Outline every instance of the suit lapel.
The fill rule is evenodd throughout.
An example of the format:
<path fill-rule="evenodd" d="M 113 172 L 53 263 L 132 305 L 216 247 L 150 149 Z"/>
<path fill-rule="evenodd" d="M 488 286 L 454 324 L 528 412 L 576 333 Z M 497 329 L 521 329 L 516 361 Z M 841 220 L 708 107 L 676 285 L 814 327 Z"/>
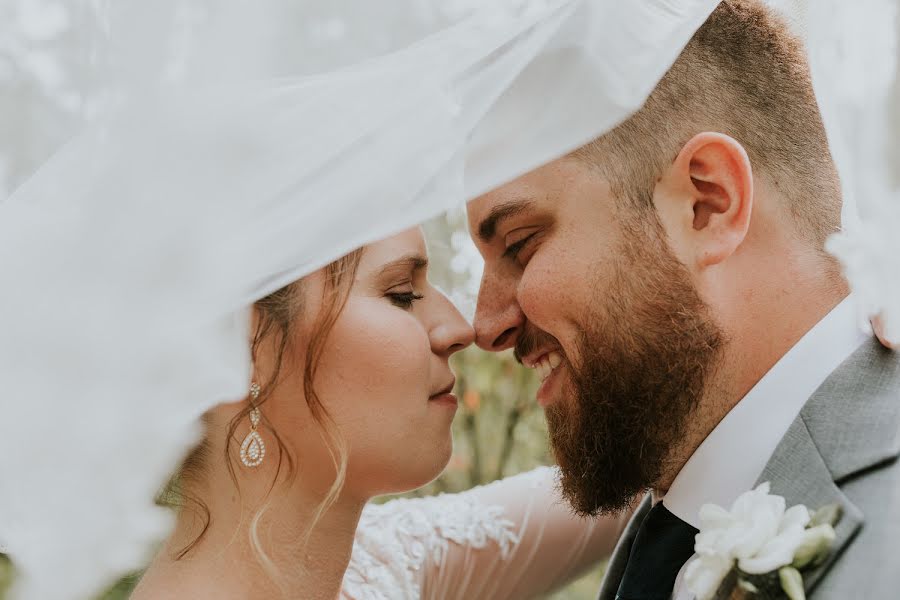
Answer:
<path fill-rule="evenodd" d="M 771 493 L 785 497 L 787 507 L 799 504 L 807 506 L 811 511 L 828 504 L 837 503 L 843 507 L 843 517 L 835 528 L 836 538 L 827 561 L 817 569 L 804 573 L 804 581 L 807 592 L 811 591 L 845 548 L 853 539 L 863 524 L 864 518 L 860 510 L 845 496 L 834 482 L 831 473 L 814 443 L 802 418 L 798 418 L 791 426 L 757 483 L 771 481 Z"/>
<path fill-rule="evenodd" d="M 648 493 L 637 509 L 620 538 L 610 558 L 598 595 L 598 600 L 615 600 L 617 591 L 629 559 L 633 543 L 642 522 L 651 508 L 651 495 Z"/>
<path fill-rule="evenodd" d="M 900 419 L 900 358 L 873 340 L 864 344 L 830 375 L 808 401 L 780 443 L 757 482 L 771 481 L 773 494 L 785 496 L 787 506 L 803 504 L 812 510 L 831 503 L 839 503 L 843 508 L 843 519 L 835 526 L 836 539 L 827 561 L 815 570 L 804 574 L 805 587 L 811 591 L 853 541 L 864 522 L 864 515 L 839 488 L 840 483 L 868 469 L 877 468 L 896 458 L 900 452 L 900 438 L 898 434 Z"/>

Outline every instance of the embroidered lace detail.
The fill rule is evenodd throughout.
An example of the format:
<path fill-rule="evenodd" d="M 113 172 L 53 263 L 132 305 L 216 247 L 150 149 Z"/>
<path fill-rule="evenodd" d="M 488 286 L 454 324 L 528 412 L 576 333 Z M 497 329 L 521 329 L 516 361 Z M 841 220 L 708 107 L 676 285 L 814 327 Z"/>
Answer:
<path fill-rule="evenodd" d="M 350 563 L 344 579 L 342 594 L 343 600 L 390 600 L 420 597 L 425 565 L 438 564 L 446 558 L 451 542 L 477 549 L 495 543 L 504 561 L 519 541 L 513 522 L 504 517 L 504 507 L 484 505 L 470 493 L 411 499 L 396 499 L 381 505 L 371 504 L 364 509 L 358 529 Z"/>

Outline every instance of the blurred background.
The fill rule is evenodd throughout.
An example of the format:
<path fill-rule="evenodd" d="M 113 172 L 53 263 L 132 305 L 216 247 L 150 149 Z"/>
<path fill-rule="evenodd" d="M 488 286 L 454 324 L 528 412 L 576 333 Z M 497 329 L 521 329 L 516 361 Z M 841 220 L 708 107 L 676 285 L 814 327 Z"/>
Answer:
<path fill-rule="evenodd" d="M 109 0 L 0 0 L 0 200 L 6 197 L 67 140 L 126 93 L 137 93 L 154 85 L 175 85 L 185 81 L 221 81 L 249 74 L 271 76 L 309 74 L 351 63 L 361 57 L 398 48 L 429 29 L 436 29 L 469 11 L 477 0 L 392 0 L 388 3 L 335 0 L 308 2 L 281 0 L 253 3 L 252 19 L 236 0 L 156 0 L 140 3 Z M 829 0 L 770 0 L 791 14 L 792 23 L 809 30 L 815 65 L 835 83 L 831 112 L 845 124 L 843 147 L 848 149 L 843 161 L 862 173 L 873 163 L 860 148 L 882 154 L 900 166 L 900 146 L 893 135 L 900 120 L 900 72 L 896 36 L 882 35 L 884 29 L 900 31 L 900 13 L 895 0 L 862 0 L 852 3 Z M 473 347 L 455 356 L 461 407 L 454 424 L 455 450 L 445 474 L 413 495 L 452 493 L 552 462 L 542 411 L 534 404 L 535 377 L 516 363 L 510 353 L 488 354 Z M 465 231 L 465 216 L 460 210 L 425 225 L 432 257 L 431 278 L 471 317 L 481 269 L 480 260 Z M 882 169 L 855 182 L 863 216 L 874 210 L 890 179 L 896 188 L 900 169 Z M 604 567 L 598 564 L 584 577 L 551 597 L 557 600 L 594 599 Z M 121 582 L 101 597 L 113 600 L 126 598 L 137 575 Z M 13 574 L 9 563 L 0 555 L 0 595 Z M 226 35 L 237 27 L 242 36 Z M 266 45 L 253 44 L 264 37 Z"/>
<path fill-rule="evenodd" d="M 85 124 L 102 112 L 126 87 L 134 90 L 137 74 L 175 84 L 187 77 L 219 77 L 210 71 L 218 63 L 212 50 L 191 50 L 191 29 L 203 26 L 210 1 L 154 0 L 152 14 L 145 15 L 148 30 L 165 25 L 163 15 L 174 28 L 169 38 L 151 40 L 146 32 L 115 35 L 111 21 L 117 17 L 107 0 L 0 0 L 0 198 L 6 197 Z M 419 496 L 460 491 L 551 462 L 543 413 L 533 400 L 537 385 L 534 374 L 518 365 L 510 352 L 490 355 L 473 347 L 454 357 L 461 406 L 454 424 L 455 450 L 447 470 L 439 479 L 409 495 Z M 262 62 L 271 75 L 308 73 L 345 64 L 374 48 L 386 51 L 408 42 L 424 21 L 435 28 L 467 11 L 467 2 L 395 1 L 391 11 L 376 9 L 376 4 L 337 0 L 328 2 L 270 3 L 269 10 L 282 12 L 279 31 L 274 32 L 279 55 L 277 60 L 246 52 L 244 69 L 256 71 Z M 468 318 L 472 317 L 482 263 L 465 230 L 465 214 L 461 211 L 428 222 L 425 227 L 432 260 L 430 279 L 450 295 Z M 581 579 L 551 597 L 560 600 L 595 598 L 603 568 L 599 565 Z M 101 597 L 110 600 L 126 599 L 139 574 L 122 580 Z M 10 563 L 0 554 L 0 599 L 14 573 Z M 271 27 L 261 18 L 259 24 L 245 23 L 241 27 Z M 142 42 L 154 52 L 137 51 Z M 393 31 L 390 40 L 378 32 Z M 142 21 L 132 17 L 126 24 Z M 350 4 L 359 10 L 346 11 Z M 190 53 L 193 63 L 183 58 Z"/>

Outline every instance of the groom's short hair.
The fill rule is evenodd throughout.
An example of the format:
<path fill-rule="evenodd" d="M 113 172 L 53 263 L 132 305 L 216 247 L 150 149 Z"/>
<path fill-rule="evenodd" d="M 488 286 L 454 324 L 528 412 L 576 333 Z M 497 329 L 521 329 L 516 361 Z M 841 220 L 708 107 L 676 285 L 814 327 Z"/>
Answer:
<path fill-rule="evenodd" d="M 643 206 L 652 206 L 653 189 L 659 177 L 690 138 L 703 131 L 717 131 L 733 137 L 745 147 L 757 175 L 762 175 L 782 195 L 800 236 L 821 248 L 827 236 L 839 229 L 841 213 L 840 183 L 828 146 L 825 130 L 814 93 L 803 43 L 791 33 L 786 22 L 763 3 L 755 0 L 723 0 L 698 30 L 640 110 L 615 129 L 574 153 L 599 168 L 621 201 L 632 200 Z"/>

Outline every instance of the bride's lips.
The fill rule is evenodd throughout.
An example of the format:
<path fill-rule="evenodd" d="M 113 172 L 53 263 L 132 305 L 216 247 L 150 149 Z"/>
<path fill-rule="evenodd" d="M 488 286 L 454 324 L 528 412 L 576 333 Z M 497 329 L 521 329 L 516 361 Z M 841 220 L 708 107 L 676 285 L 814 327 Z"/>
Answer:
<path fill-rule="evenodd" d="M 453 407 L 455 409 L 458 405 L 458 398 L 451 392 L 455 384 L 455 377 L 448 385 L 429 397 L 429 402 Z"/>

